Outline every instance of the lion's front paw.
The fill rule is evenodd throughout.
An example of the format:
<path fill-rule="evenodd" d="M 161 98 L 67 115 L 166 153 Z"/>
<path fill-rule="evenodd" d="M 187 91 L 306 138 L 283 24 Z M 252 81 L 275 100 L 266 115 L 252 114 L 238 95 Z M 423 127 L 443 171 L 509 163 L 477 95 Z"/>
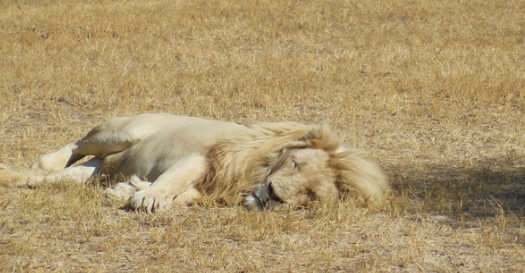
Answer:
<path fill-rule="evenodd" d="M 138 191 L 131 196 L 129 200 L 130 206 L 136 210 L 143 211 L 150 213 L 157 212 L 169 209 L 173 202 L 173 196 L 168 196 L 155 190 L 155 187 L 148 187 L 148 188 Z"/>

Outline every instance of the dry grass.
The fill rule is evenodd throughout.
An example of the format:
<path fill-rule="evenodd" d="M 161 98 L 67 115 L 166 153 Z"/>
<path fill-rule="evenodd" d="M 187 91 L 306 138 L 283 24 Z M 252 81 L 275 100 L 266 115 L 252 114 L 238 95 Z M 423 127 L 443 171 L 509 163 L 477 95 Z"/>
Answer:
<path fill-rule="evenodd" d="M 240 208 L 194 207 L 153 215 L 130 213 L 102 203 L 100 186 L 59 184 L 32 189 L 0 186 L 0 272 L 68 271 L 89 272 L 133 271 L 138 272 L 285 272 L 525 272 L 525 126 L 523 119 L 525 108 L 525 2 L 517 0 L 431 1 L 427 0 L 363 1 L 148 1 L 50 1 L 24 1 L 0 0 L 0 162 L 18 167 L 27 166 L 39 156 L 77 138 L 107 117 L 145 112 L 166 112 L 241 122 L 293 120 L 304 123 L 329 122 L 344 134 L 349 144 L 366 149 L 380 160 L 393 183 L 394 193 L 389 210 L 373 214 L 344 202 L 333 208 L 317 205 L 299 211 L 246 212 Z"/>

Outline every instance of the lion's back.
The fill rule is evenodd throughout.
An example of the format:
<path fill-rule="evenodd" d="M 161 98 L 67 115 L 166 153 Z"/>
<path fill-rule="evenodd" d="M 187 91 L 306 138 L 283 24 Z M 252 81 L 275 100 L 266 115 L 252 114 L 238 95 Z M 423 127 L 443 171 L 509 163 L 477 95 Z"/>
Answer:
<path fill-rule="evenodd" d="M 180 116 L 162 113 L 146 113 L 135 116 L 127 117 L 116 117 L 107 120 L 90 130 L 87 135 L 78 142 L 78 147 L 82 154 L 87 155 L 92 155 L 103 158 L 112 153 L 123 151 L 141 140 L 166 128 L 182 126 L 192 122 L 199 122 L 204 120 L 199 118 L 184 116 Z"/>

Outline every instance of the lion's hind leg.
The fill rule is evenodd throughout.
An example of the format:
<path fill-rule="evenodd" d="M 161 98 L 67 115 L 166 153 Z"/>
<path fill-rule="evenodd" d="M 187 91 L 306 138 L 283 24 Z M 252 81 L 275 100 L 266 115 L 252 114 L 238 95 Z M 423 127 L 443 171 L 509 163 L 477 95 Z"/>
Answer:
<path fill-rule="evenodd" d="M 85 156 L 78 152 L 77 144 L 69 144 L 54 152 L 44 155 L 37 160 L 30 168 L 39 169 L 52 171 L 56 171 L 64 169 L 72 164 L 77 161 L 83 158 Z"/>
<path fill-rule="evenodd" d="M 102 159 L 109 155 L 121 152 L 127 149 L 133 144 L 139 141 L 139 138 L 135 138 L 127 132 L 115 132 L 103 126 L 98 126 L 91 130 L 87 135 L 76 142 L 67 145 L 54 152 L 41 156 L 30 168 L 54 171 L 65 169 L 86 156 L 94 156 Z"/>

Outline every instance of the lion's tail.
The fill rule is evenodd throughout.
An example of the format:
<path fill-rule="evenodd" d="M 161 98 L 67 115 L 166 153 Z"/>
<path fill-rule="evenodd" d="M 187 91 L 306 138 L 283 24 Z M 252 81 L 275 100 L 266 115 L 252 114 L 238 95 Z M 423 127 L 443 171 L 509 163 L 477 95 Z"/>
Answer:
<path fill-rule="evenodd" d="M 380 208 L 386 205 L 387 201 L 387 197 L 390 191 L 389 183 L 381 167 L 372 159 L 366 156 L 362 151 L 355 150 L 350 150 L 338 151 L 332 158 L 332 164 L 337 173 L 337 184 L 342 192 L 346 192 L 358 198 L 359 201 L 369 208 Z"/>
<path fill-rule="evenodd" d="M 26 182 L 32 178 L 31 175 L 25 172 L 16 170 L 10 168 L 6 165 L 2 164 L 0 164 L 0 185 L 8 186 L 13 185 L 22 185 Z"/>

